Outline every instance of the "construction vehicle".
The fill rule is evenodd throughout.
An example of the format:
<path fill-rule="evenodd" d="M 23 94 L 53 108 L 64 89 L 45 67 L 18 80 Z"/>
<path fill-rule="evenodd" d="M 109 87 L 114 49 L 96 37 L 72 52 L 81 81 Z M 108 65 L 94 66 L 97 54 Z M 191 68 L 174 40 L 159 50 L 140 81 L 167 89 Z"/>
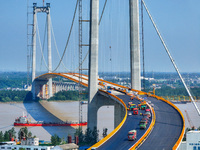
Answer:
<path fill-rule="evenodd" d="M 188 121 L 191 128 L 191 129 L 195 129 L 195 128 L 188 114 L 187 110 L 185 110 L 186 116 Z"/>
<path fill-rule="evenodd" d="M 148 96 L 155 95 L 155 92 L 156 86 L 157 85 L 153 84 L 153 91 L 149 91 L 147 94 Z"/>

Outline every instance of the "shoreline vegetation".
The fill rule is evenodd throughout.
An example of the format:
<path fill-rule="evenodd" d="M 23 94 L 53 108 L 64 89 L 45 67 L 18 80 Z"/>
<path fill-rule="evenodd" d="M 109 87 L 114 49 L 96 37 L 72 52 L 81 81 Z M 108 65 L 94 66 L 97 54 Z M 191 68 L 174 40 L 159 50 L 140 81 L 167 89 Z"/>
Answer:
<path fill-rule="evenodd" d="M 32 93 L 29 91 L 20 91 L 4 90 L 0 90 L 0 103 L 4 103 L 9 102 L 7 103 L 14 102 L 33 102 L 32 97 Z M 174 100 L 177 100 L 185 98 L 189 100 L 186 90 L 183 88 L 177 88 L 175 89 L 168 87 L 160 89 L 156 89 L 155 94 L 159 96 L 161 96 L 166 99 L 168 99 L 172 96 Z M 78 101 L 80 97 L 79 96 L 79 92 L 77 91 L 61 91 L 57 93 L 54 96 L 49 99 L 46 100 L 48 101 Z M 200 88 L 192 88 L 190 89 L 193 94 L 195 98 L 195 100 L 199 100 L 200 98 Z M 81 100 L 86 101 L 88 100 L 88 91 L 85 91 L 84 94 L 81 94 Z M 37 101 L 41 101 L 42 99 L 37 98 L 36 102 Z M 150 89 L 149 90 L 150 92 Z"/>
<path fill-rule="evenodd" d="M 5 90 L 1 90 L 0 93 L 0 103 L 8 103 L 25 102 L 33 102 L 32 97 L 32 93 L 29 91 L 19 91 Z M 77 91 L 61 91 L 57 93 L 54 96 L 49 99 L 46 100 L 49 101 L 57 101 L 55 102 L 64 101 L 78 101 L 79 99 L 79 92 Z M 81 94 L 81 99 L 84 101 L 88 99 L 88 95 L 87 94 L 83 94 L 82 96 Z M 43 99 L 38 99 L 35 101 L 40 101 Z"/>
<path fill-rule="evenodd" d="M 156 87 L 155 94 L 169 100 L 173 99 L 178 100 L 178 99 L 189 100 L 188 95 L 179 78 L 176 73 L 172 72 L 147 72 L 145 77 L 149 80 L 145 80 L 145 83 L 142 82 L 142 88 L 144 83 L 146 88 L 142 91 L 148 92 L 153 91 L 153 87 Z M 0 103 L 11 102 L 32 102 L 32 92 L 24 90 L 28 85 L 31 81 L 27 82 L 27 72 L 4 72 L 0 71 Z M 200 73 L 183 73 L 183 76 L 187 84 L 190 88 L 190 90 L 195 100 L 200 100 Z M 122 73 L 118 72 L 117 75 L 114 73 L 104 72 L 106 73 L 99 73 L 99 77 L 114 83 L 121 84 L 127 87 L 130 82 L 130 72 L 126 72 Z M 70 101 L 68 100 L 77 101 L 80 99 L 78 91 L 62 91 L 57 93 L 46 101 Z M 84 91 L 81 95 L 81 100 L 88 100 L 88 91 Z M 68 80 L 61 77 L 56 77 L 58 78 L 54 78 L 54 81 L 63 82 L 72 82 Z M 40 101 L 39 97 L 36 101 Z"/>
<path fill-rule="evenodd" d="M 0 103 L 4 103 L 8 102 L 9 103 L 14 102 L 12 103 L 19 102 L 33 102 L 32 97 L 32 93 L 29 91 L 20 91 L 4 90 L 0 90 Z M 173 97 L 173 100 L 179 100 L 180 98 L 182 99 L 189 100 L 189 98 L 185 89 L 183 88 L 177 88 L 175 89 L 167 87 L 166 88 L 158 89 L 156 89 L 155 94 L 164 98 L 168 100 L 172 98 L 169 97 Z M 62 101 L 77 101 L 80 99 L 78 91 L 61 91 L 57 93 L 52 97 L 46 100 L 47 101 L 57 101 L 55 102 Z M 199 100 L 200 98 L 200 88 L 193 88 L 189 90 L 191 90 L 194 96 L 195 100 Z M 81 94 L 81 100 L 83 101 L 87 101 L 88 99 L 88 95 L 86 90 L 84 93 L 86 94 Z M 37 98 L 36 102 L 37 101 L 41 101 L 42 99 Z"/>

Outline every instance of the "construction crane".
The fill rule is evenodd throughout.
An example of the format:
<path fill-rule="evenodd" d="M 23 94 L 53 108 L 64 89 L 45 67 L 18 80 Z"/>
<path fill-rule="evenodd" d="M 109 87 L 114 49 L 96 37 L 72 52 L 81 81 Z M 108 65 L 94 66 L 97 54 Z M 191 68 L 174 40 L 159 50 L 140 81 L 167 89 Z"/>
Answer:
<path fill-rule="evenodd" d="M 191 128 L 192 129 L 194 129 L 195 128 L 188 114 L 187 110 L 185 110 L 186 116 L 188 121 Z"/>
<path fill-rule="evenodd" d="M 154 96 L 155 94 L 156 85 L 154 83 L 153 85 L 153 91 L 149 91 L 147 94 L 148 96 L 149 94 L 149 96 L 153 94 Z"/>

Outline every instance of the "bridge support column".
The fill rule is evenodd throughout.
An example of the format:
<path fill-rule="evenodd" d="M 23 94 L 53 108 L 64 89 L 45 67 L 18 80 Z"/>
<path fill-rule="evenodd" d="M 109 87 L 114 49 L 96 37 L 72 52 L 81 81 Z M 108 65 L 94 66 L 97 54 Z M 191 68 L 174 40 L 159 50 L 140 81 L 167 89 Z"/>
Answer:
<path fill-rule="evenodd" d="M 35 2 L 33 5 L 34 5 L 33 8 L 33 23 L 32 38 L 33 38 L 32 41 L 32 82 L 34 81 L 36 72 L 36 31 L 37 17 L 37 9 L 36 11 L 37 7 Z M 33 85 L 32 86 L 33 88 Z"/>
<path fill-rule="evenodd" d="M 33 96 L 33 100 L 36 100 L 37 96 L 39 96 L 39 94 L 41 91 L 41 86 L 43 91 L 45 90 L 43 90 L 45 86 L 45 85 L 47 82 L 47 80 L 43 80 L 37 81 L 39 80 L 34 80 L 32 84 L 32 90 L 31 91 Z M 44 99 L 45 97 L 46 96 L 43 97 Z M 42 97 L 43 95 L 44 95 L 43 93 Z"/>
<path fill-rule="evenodd" d="M 125 109 L 121 104 L 114 100 L 109 97 L 111 96 L 105 95 L 101 95 L 101 93 L 97 93 L 94 100 L 90 103 L 89 107 L 90 113 L 88 110 L 88 114 L 90 114 L 90 119 L 94 121 L 91 121 L 90 123 L 90 127 L 88 128 L 93 129 L 95 127 L 97 127 L 97 116 L 99 108 L 103 106 L 114 106 L 114 128 L 115 128 L 120 124 L 123 119 L 125 115 Z"/>
<path fill-rule="evenodd" d="M 43 99 L 46 99 L 45 89 L 45 85 L 44 84 L 42 88 L 43 94 Z"/>
<path fill-rule="evenodd" d="M 141 77 L 140 68 L 140 49 L 139 32 L 139 11 L 138 0 L 129 0 L 130 20 L 130 50 L 131 74 L 131 88 L 138 90 L 141 90 L 141 80 L 140 75 Z"/>
<path fill-rule="evenodd" d="M 115 128 L 120 124 L 124 117 L 125 111 L 123 107 L 123 105 L 122 107 L 119 103 L 115 103 L 114 108 L 114 128 Z"/>
<path fill-rule="evenodd" d="M 51 47 L 51 28 L 50 24 L 51 26 L 50 15 L 50 3 L 45 4 L 47 5 L 47 36 L 48 40 L 47 38 L 48 46 L 48 72 L 51 73 L 52 71 L 52 62 Z M 49 98 L 53 96 L 52 91 L 52 78 L 50 78 L 48 83 L 49 85 Z"/>
<path fill-rule="evenodd" d="M 97 103 L 98 99 L 97 101 L 97 95 L 94 100 L 93 98 L 93 101 L 89 104 L 88 105 L 88 129 L 89 127 L 92 131 L 94 128 L 95 127 L 97 127 L 97 114 L 99 107 L 98 108 Z"/>
<path fill-rule="evenodd" d="M 98 51 L 99 33 L 99 24 L 98 26 L 99 20 L 99 0 L 90 0 L 90 38 L 89 57 L 89 81 L 88 85 L 89 89 L 88 110 L 88 126 L 91 130 L 92 129 L 96 126 L 96 116 L 94 115 L 96 108 L 96 106 L 91 102 L 94 101 L 96 98 L 97 100 L 96 96 L 98 88 Z"/>

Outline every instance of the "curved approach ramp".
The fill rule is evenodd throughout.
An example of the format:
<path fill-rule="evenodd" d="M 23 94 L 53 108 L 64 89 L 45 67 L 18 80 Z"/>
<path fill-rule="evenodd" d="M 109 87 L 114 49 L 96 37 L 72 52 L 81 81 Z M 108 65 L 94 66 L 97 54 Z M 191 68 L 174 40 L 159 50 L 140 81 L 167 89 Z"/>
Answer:
<path fill-rule="evenodd" d="M 179 109 L 176 106 L 160 97 L 153 95 L 148 98 L 147 93 L 139 91 L 133 90 L 131 90 L 139 93 L 141 98 L 142 97 L 147 101 L 154 104 L 154 108 L 152 112 L 155 111 L 155 125 L 151 119 L 151 124 L 149 123 L 146 130 L 139 130 L 139 122 L 142 116 L 136 115 L 138 116 L 127 116 L 127 112 L 122 122 L 117 128 L 106 137 L 88 149 L 95 148 L 101 150 L 115 149 L 119 150 L 132 149 L 139 149 L 143 150 L 150 149 L 158 150 L 163 149 L 177 149 L 182 140 L 185 128 L 185 125 L 183 116 Z M 88 85 L 88 76 L 84 75 L 79 76 L 79 74 L 65 73 L 47 73 L 36 78 L 36 80 L 46 80 L 50 78 L 53 78 L 57 76 L 61 76 L 69 79 L 75 82 L 79 82 L 79 77 L 83 78 L 81 84 L 87 87 Z M 124 90 L 129 88 L 99 79 L 99 81 L 104 82 L 117 88 L 125 89 L 122 91 L 115 92 L 115 95 L 108 93 L 104 90 L 103 91 L 111 96 L 115 97 L 117 96 L 120 102 L 122 99 L 125 108 L 130 100 L 130 96 Z M 137 135 L 137 141 L 128 141 L 127 135 L 128 131 L 136 128 L 138 134 Z M 134 103 L 138 104 L 139 100 L 135 98 Z M 100 90 L 102 88 L 99 86 Z"/>

